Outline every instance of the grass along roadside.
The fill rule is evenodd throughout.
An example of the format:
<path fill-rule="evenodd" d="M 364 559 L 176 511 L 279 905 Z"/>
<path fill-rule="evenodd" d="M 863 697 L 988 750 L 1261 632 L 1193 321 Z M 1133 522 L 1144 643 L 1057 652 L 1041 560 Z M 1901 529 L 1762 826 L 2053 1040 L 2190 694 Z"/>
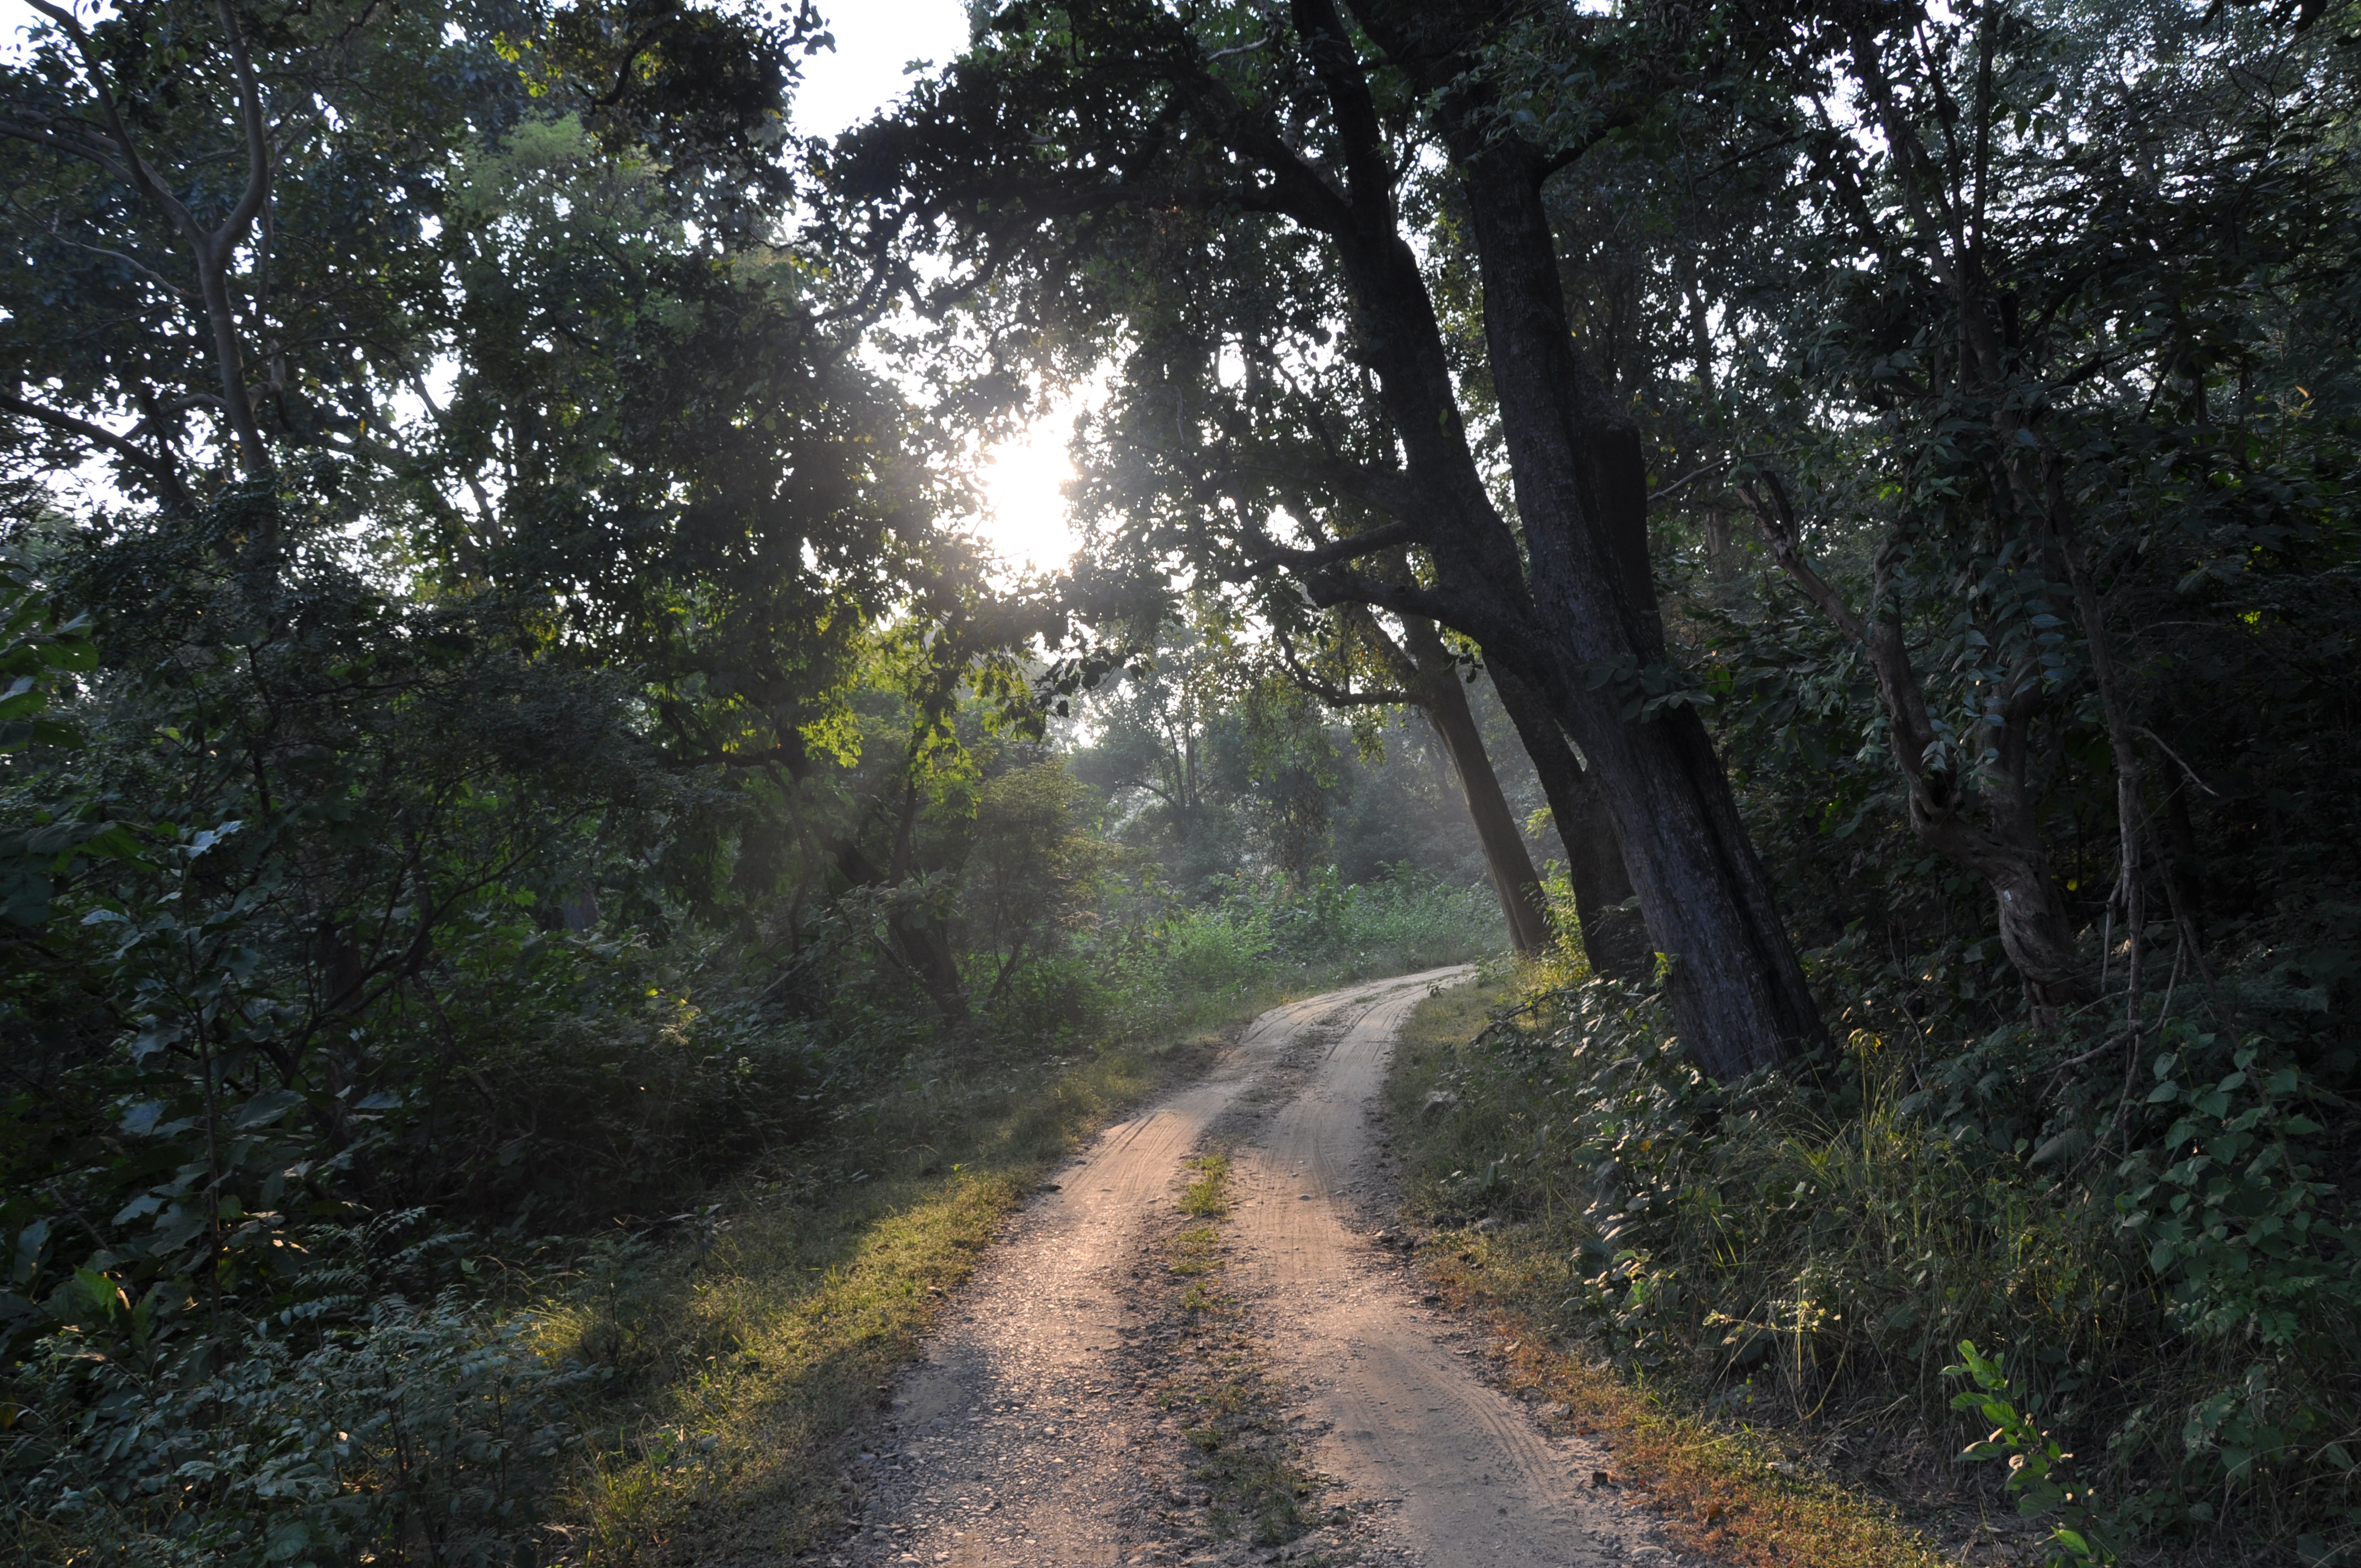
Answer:
<path fill-rule="evenodd" d="M 553 1531 L 561 1559 L 588 1564 L 695 1562 L 702 1568 L 780 1560 L 808 1550 L 844 1524 L 851 1488 L 835 1451 L 884 1404 L 891 1380 L 1025 1194 L 1083 1136 L 1133 1103 L 1203 1069 L 1222 1045 L 1221 1035 L 1199 1034 L 1158 1047 L 1130 1047 L 1070 1061 L 910 1077 L 856 1111 L 829 1148 L 802 1151 L 812 1163 L 752 1175 L 665 1244 L 623 1239 L 596 1247 L 534 1306 L 544 1353 L 602 1369 L 600 1390 L 579 1413 L 589 1440 L 573 1492 L 559 1500 Z"/>
<path fill-rule="evenodd" d="M 1558 1419 L 1600 1442 L 1615 1454 L 1614 1483 L 1663 1512 L 1671 1535 L 1720 1560 L 1754 1568 L 1946 1568 L 1954 1562 L 1883 1501 L 1792 1457 L 1776 1434 L 1688 1409 L 1603 1364 L 1553 1327 L 1566 1282 L 1542 1226 L 1460 1223 L 1458 1194 L 1470 1175 L 1459 1168 L 1454 1118 L 1484 1113 L 1448 1088 L 1462 1050 L 1511 992 L 1513 979 L 1497 973 L 1425 999 L 1405 1023 L 1387 1088 L 1387 1115 L 1403 1184 L 1406 1218 L 1428 1235 L 1420 1258 L 1445 1306 L 1486 1320 L 1504 1351 L 1497 1373 L 1512 1394 L 1565 1408 Z"/>

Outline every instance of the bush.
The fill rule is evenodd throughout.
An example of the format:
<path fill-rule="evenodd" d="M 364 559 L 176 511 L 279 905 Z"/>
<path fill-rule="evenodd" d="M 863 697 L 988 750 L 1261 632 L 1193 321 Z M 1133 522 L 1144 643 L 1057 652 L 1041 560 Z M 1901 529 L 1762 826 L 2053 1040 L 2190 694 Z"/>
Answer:
<path fill-rule="evenodd" d="M 1499 948 L 1506 933 L 1489 888 L 1459 889 L 1421 875 L 1406 862 L 1375 883 L 1343 885 L 1332 866 L 1300 891 L 1279 879 L 1240 875 L 1214 880 L 1209 902 L 1174 910 L 1139 932 L 1122 951 L 1110 989 L 1131 1033 L 1178 1025 L 1232 1011 L 1238 1000 L 1260 989 L 1331 984 L 1466 961 Z"/>
<path fill-rule="evenodd" d="M 2361 1330 L 2361 1240 L 2322 1176 L 2324 1089 L 2305 1067 L 2309 1047 L 2257 1031 L 2237 1036 L 2180 1017 L 2147 1030 L 2149 1051 L 2127 1081 L 2125 1039 L 2012 1025 L 1950 1055 L 1864 1032 L 1797 1074 L 1725 1086 L 1706 1081 L 1669 1036 L 1658 996 L 1596 982 L 1531 997 L 1444 1063 L 1419 1201 L 1447 1223 L 1489 1214 L 1518 1223 L 1528 1298 L 1603 1354 L 1710 1407 L 1790 1427 L 1868 1426 L 1881 1453 L 1939 1462 L 1982 1436 L 1949 1411 L 1959 1386 L 1942 1375 L 1962 1339 L 2004 1351 L 2017 1406 L 2077 1455 L 2070 1486 L 2110 1534 L 2136 1534 L 2247 1518 L 2308 1539 L 2323 1562 L 2345 1520 L 2361 1393 L 2349 1347 Z"/>
<path fill-rule="evenodd" d="M 1273 970 L 1274 942 L 1268 911 L 1241 901 L 1181 912 L 1168 920 L 1156 935 L 1161 949 L 1161 986 L 1171 992 L 1234 993 L 1268 981 Z"/>
<path fill-rule="evenodd" d="M 813 1024 L 770 1015 L 735 992 L 730 976 L 693 977 L 682 953 L 652 949 L 644 941 L 552 932 L 522 936 L 515 957 L 478 966 L 455 982 L 445 1009 L 472 1094 L 421 1094 L 379 1157 L 377 1173 L 390 1190 L 440 1197 L 465 1219 L 509 1226 L 594 1223 L 664 1203 L 737 1167 L 755 1149 L 801 1135 L 817 1120 L 816 1102 L 838 1065 Z M 436 1080 L 432 1056 L 414 1077 L 430 1087 Z"/>
<path fill-rule="evenodd" d="M 25 1529 L 73 1550 L 76 1562 L 282 1565 L 293 1568 L 357 1560 L 465 1568 L 518 1562 L 571 1430 L 559 1396 L 576 1375 L 548 1365 L 525 1343 L 526 1323 L 488 1327 L 448 1295 L 423 1308 L 382 1301 L 361 1326 L 299 1355 L 278 1334 L 257 1331 L 225 1368 L 205 1376 L 104 1350 L 100 1337 L 71 1330 L 45 1339 L 13 1380 L 19 1413 L 8 1434 L 4 1474 L 26 1512 Z"/>

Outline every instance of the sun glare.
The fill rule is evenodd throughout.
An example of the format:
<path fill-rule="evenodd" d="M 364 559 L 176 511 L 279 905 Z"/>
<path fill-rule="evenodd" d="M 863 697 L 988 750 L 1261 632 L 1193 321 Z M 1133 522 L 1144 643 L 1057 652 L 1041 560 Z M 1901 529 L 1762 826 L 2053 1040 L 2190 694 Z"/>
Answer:
<path fill-rule="evenodd" d="M 1038 421 L 1030 430 L 990 451 L 983 468 L 983 511 L 975 531 L 1013 569 L 1055 572 L 1067 566 L 1077 545 L 1069 507 L 1061 488 L 1076 477 L 1066 448 L 1071 428 L 1071 415 L 1060 411 Z"/>

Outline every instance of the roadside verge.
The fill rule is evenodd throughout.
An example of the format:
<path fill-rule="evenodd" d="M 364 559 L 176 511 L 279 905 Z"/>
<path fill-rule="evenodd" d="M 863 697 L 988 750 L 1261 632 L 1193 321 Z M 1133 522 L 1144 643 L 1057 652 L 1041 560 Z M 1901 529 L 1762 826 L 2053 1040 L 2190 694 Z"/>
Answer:
<path fill-rule="evenodd" d="M 1455 1169 L 1449 1121 L 1464 1110 L 1451 1083 L 1459 1055 L 1507 996 L 1507 981 L 1489 980 L 1446 991 L 1422 1003 L 1404 1026 L 1390 1069 L 1385 1098 L 1387 1124 L 1419 1260 L 1441 1304 L 1488 1327 L 1496 1383 L 1531 1405 L 1552 1430 L 1577 1431 L 1612 1453 L 1612 1465 L 1593 1477 L 1656 1510 L 1669 1538 L 1705 1554 L 1750 1568 L 1950 1568 L 1955 1563 L 1887 1503 L 1793 1457 L 1775 1434 L 1685 1409 L 1591 1355 L 1555 1324 L 1566 1273 L 1547 1252 L 1546 1227 L 1466 1220 L 1449 1195 L 1483 1174 Z"/>
<path fill-rule="evenodd" d="M 1164 1043 L 972 1075 L 977 1081 L 924 1077 L 873 1100 L 829 1147 L 796 1151 L 801 1163 L 752 1175 L 658 1240 L 623 1239 L 592 1248 L 533 1304 L 544 1353 L 599 1368 L 601 1385 L 579 1414 L 590 1440 L 571 1494 L 559 1500 L 552 1543 L 563 1562 L 694 1562 L 705 1568 L 791 1558 L 844 1525 L 854 1496 L 836 1451 L 880 1414 L 895 1377 L 1026 1196 L 1081 1139 L 1137 1102 L 1202 1073 L 1249 1012 L 1228 1027 Z"/>

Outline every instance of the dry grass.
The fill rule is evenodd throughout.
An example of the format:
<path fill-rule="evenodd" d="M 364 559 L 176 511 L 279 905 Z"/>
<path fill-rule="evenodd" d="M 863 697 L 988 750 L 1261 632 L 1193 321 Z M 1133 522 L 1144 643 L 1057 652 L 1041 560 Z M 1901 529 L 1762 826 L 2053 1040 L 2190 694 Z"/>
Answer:
<path fill-rule="evenodd" d="M 1480 1315 L 1510 1347 L 1499 1367 L 1505 1387 L 1570 1406 L 1573 1428 L 1600 1440 L 1616 1455 L 1614 1483 L 1663 1514 L 1669 1534 L 1722 1562 L 1756 1566 L 1808 1564 L 1812 1568 L 1949 1568 L 1956 1563 L 1904 1521 L 1893 1506 L 1831 1479 L 1797 1469 L 1770 1436 L 1733 1424 L 1710 1422 L 1675 1412 L 1618 1374 L 1553 1345 L 1544 1324 L 1498 1301 L 1482 1271 L 1453 1257 L 1428 1269 L 1448 1305 Z"/>

